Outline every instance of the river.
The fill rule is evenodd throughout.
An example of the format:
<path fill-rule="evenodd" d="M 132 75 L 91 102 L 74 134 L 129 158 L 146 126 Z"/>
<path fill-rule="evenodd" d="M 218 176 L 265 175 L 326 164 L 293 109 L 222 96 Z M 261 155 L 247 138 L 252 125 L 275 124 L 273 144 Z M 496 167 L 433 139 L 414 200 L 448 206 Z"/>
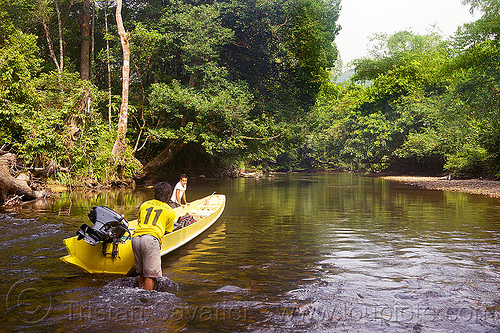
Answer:
<path fill-rule="evenodd" d="M 189 179 L 187 198 L 191 200 L 216 192 L 227 195 L 226 209 L 217 222 L 197 239 L 163 258 L 163 274 L 158 291 L 144 291 L 136 288 L 137 278 L 112 275 L 89 275 L 59 260 L 66 252 L 62 242 L 64 238 L 72 236 L 82 223 L 90 223 L 86 215 L 91 207 L 102 203 L 132 220 L 141 202 L 152 197 L 152 189 L 123 190 L 100 193 L 70 193 L 53 199 L 0 210 L 1 332 L 334 332 L 500 332 L 500 199 L 454 192 L 428 191 L 389 181 L 352 174 L 288 174 L 259 179 Z"/>

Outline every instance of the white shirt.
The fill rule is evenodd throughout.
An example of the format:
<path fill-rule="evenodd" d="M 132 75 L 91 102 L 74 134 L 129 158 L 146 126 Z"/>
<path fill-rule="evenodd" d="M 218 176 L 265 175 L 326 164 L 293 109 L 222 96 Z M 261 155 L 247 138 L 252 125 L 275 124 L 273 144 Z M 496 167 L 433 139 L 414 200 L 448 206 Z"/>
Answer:
<path fill-rule="evenodd" d="M 176 195 L 178 189 L 180 191 L 179 196 L 181 199 L 184 193 L 187 189 L 187 184 L 184 186 L 182 185 L 180 181 L 176 184 L 176 185 L 174 189 L 170 200 L 179 204 L 181 204 L 182 203 L 177 201 L 177 197 Z"/>

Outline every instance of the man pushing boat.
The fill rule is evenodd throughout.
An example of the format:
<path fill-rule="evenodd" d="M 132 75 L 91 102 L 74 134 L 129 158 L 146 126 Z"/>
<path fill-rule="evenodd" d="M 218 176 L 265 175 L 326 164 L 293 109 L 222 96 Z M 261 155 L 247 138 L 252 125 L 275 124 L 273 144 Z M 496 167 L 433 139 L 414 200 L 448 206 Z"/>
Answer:
<path fill-rule="evenodd" d="M 78 267 L 91 274 L 99 273 L 128 275 L 136 271 L 134 267 L 136 263 L 143 264 L 137 271 L 141 277 L 140 281 L 142 289 L 147 277 L 153 280 L 147 280 L 147 287 L 154 283 L 155 276 L 161 277 L 161 264 L 156 253 L 153 257 L 157 260 L 156 274 L 152 275 L 146 271 L 146 264 L 139 258 L 135 260 L 135 252 L 132 247 L 132 241 L 129 237 L 129 233 L 133 235 L 134 242 L 141 238 L 149 239 L 154 244 L 153 248 L 158 248 L 158 243 L 162 244 L 159 256 L 163 256 L 186 244 L 209 228 L 219 217 L 223 213 L 226 201 L 224 195 L 215 193 L 209 196 L 195 200 L 186 205 L 170 210 L 166 203 L 171 193 L 171 187 L 160 183 L 155 186 L 155 199 L 145 202 L 139 209 L 139 219 L 126 222 L 123 216 L 104 206 L 92 208 L 96 216 L 89 214 L 93 227 L 83 224 L 77 232 L 77 236 L 66 238 L 63 242 L 68 252 L 66 256 L 59 258 L 64 262 Z M 173 231 L 174 221 L 180 217 L 186 217 L 187 213 L 193 220 L 182 228 Z M 143 234 L 151 235 L 138 237 Z"/>
<path fill-rule="evenodd" d="M 150 290 L 154 289 L 155 279 L 162 277 L 161 258 L 161 240 L 166 231 L 171 233 L 173 228 L 176 217 L 176 213 L 168 204 L 170 198 L 172 193 L 172 188 L 170 184 L 166 182 L 159 182 L 154 187 L 154 199 L 144 202 L 140 207 L 137 227 L 132 237 L 132 250 L 134 255 L 136 271 L 139 275 L 139 288 Z"/>

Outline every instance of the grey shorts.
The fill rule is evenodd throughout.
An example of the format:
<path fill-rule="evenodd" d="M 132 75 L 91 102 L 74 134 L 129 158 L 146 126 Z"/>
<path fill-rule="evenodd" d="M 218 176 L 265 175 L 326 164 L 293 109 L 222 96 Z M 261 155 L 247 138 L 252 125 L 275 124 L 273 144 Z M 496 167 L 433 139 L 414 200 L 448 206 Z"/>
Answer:
<path fill-rule="evenodd" d="M 136 270 L 138 274 L 148 278 L 158 278 L 162 277 L 161 260 L 160 252 L 161 248 L 160 244 L 157 238 L 148 234 L 146 235 L 140 235 L 132 238 L 132 249 L 134 254 Z"/>

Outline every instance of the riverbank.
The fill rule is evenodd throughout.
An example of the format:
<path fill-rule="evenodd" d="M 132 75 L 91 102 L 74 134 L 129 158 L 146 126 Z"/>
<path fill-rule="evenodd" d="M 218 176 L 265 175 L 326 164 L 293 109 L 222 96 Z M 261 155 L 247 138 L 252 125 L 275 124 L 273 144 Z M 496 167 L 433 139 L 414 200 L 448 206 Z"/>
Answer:
<path fill-rule="evenodd" d="M 420 188 L 431 190 L 454 191 L 463 192 L 471 194 L 485 195 L 492 197 L 500 198 L 500 181 L 481 179 L 444 179 L 440 177 L 404 176 L 395 176 L 387 175 L 378 177 L 387 180 L 400 182 Z"/>

